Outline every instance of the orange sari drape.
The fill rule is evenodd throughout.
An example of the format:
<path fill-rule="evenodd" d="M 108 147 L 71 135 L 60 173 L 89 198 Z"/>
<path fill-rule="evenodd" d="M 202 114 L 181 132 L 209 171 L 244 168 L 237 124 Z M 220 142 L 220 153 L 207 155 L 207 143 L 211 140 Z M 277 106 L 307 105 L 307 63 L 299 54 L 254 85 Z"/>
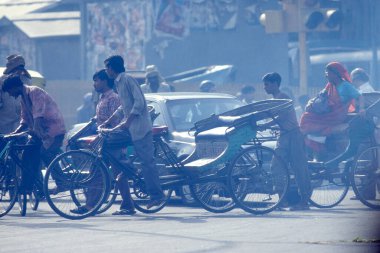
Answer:
<path fill-rule="evenodd" d="M 331 132 L 333 127 L 342 123 L 343 123 L 347 115 L 348 106 L 342 103 L 337 90 L 335 86 L 328 82 L 325 88 L 327 91 L 328 97 L 328 101 L 331 111 L 331 112 L 324 114 L 318 114 L 310 112 L 306 112 L 301 116 L 300 123 L 300 127 L 301 131 L 305 134 L 314 134 L 329 135 Z"/>

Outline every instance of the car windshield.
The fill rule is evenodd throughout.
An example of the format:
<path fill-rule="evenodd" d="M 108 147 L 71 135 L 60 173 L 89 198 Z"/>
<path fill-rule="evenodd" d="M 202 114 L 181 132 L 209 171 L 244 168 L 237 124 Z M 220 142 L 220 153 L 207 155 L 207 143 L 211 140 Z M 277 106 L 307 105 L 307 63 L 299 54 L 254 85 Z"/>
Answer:
<path fill-rule="evenodd" d="M 207 98 L 203 99 L 188 99 L 168 101 L 167 106 L 170 117 L 175 130 L 178 131 L 187 131 L 194 126 L 194 123 L 198 121 L 206 118 L 214 114 L 218 114 L 234 109 L 243 105 L 242 101 L 232 98 Z"/>

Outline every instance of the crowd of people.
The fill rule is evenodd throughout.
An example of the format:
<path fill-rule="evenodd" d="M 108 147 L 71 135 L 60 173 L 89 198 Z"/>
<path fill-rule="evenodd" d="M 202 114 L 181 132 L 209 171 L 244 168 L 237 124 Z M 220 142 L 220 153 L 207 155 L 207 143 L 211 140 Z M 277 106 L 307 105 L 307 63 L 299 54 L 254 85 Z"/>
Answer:
<path fill-rule="evenodd" d="M 268 128 L 276 124 L 280 129 L 275 151 L 283 161 L 272 160 L 272 166 L 274 171 L 278 162 L 285 162 L 290 165 L 296 177 L 299 199 L 293 209 L 302 210 L 308 209 L 308 200 L 312 191 L 307 163 L 306 145 L 317 153 L 321 144 L 304 137 L 316 135 L 328 136 L 341 124 L 345 122 L 348 112 L 356 112 L 362 117 L 351 123 L 353 127 L 349 134 L 350 144 L 342 155 L 326 163 L 326 168 L 336 167 L 338 163 L 355 155 L 361 139 L 368 136 L 373 129 L 373 122 L 365 120 L 365 110 L 362 93 L 375 91 L 369 83 L 369 77 L 363 69 L 358 68 L 353 70 L 350 75 L 345 67 L 337 62 L 331 62 L 326 67 L 325 72 L 327 83 L 320 96 L 324 98 L 325 112 L 315 111 L 313 103 L 306 94 L 298 98 L 299 108 L 293 108 L 259 127 Z M 123 138 L 132 140 L 135 152 L 142 164 L 144 179 L 151 199 L 148 208 L 159 205 L 164 201 L 164 195 L 159 182 L 158 172 L 154 162 L 154 150 L 152 134 L 152 123 L 144 93 L 171 92 L 175 89 L 165 81 L 155 66 L 151 65 L 147 67 L 145 84 L 140 86 L 136 80 L 125 72 L 124 59 L 117 54 L 104 60 L 104 68 L 93 75 L 94 89 L 100 96 L 95 106 L 92 101 L 93 94 L 85 94 L 84 105 L 78 109 L 78 121 L 87 121 L 95 115 L 96 130 Z M 48 165 L 60 151 L 66 131 L 63 116 L 53 98 L 44 90 L 31 84 L 31 77 L 26 69 L 23 57 L 19 55 L 12 55 L 7 58 L 6 68 L 1 79 L 0 99 L 1 134 L 18 133 L 28 130 L 32 138 L 28 140 L 36 147 L 23 153 L 23 160 L 27 169 L 25 178 L 21 190 L 32 191 L 33 181 L 39 173 L 41 160 Z M 122 198 L 120 209 L 113 215 L 132 215 L 136 213 L 129 189 L 128 178 L 120 171 L 114 171 Z M 262 79 L 264 91 L 275 99 L 293 99 L 280 89 L 282 77 L 277 72 L 264 74 Z M 239 92 L 238 97 L 247 104 L 254 103 L 255 87 L 246 85 Z M 209 80 L 203 80 L 198 87 L 201 92 L 215 92 L 216 84 Z M 84 213 L 91 209 L 92 204 L 89 198 L 85 205 L 70 211 L 74 213 Z M 57 180 L 55 189 L 57 193 L 65 189 Z M 120 137 L 120 133 L 124 133 L 124 137 Z M 120 154 L 115 151 L 115 157 Z"/>
<path fill-rule="evenodd" d="M 96 107 L 96 120 L 98 124 L 98 129 L 104 132 L 114 133 L 119 131 L 124 132 L 132 139 L 134 150 L 142 165 L 144 179 L 151 199 L 147 205 L 147 209 L 161 204 L 164 200 L 164 195 L 159 182 L 158 172 L 154 162 L 154 151 L 152 133 L 152 124 L 146 101 L 140 86 L 135 79 L 125 73 L 124 61 L 121 56 L 116 55 L 108 58 L 104 61 L 105 69 L 94 74 L 94 88 L 101 94 L 99 102 Z M 20 191 L 31 192 L 35 180 L 39 172 L 41 158 L 47 167 L 60 151 L 66 131 L 62 114 L 57 105 L 48 93 L 39 87 L 29 85 L 31 82 L 29 73 L 25 69 L 25 63 L 22 56 L 9 56 L 1 85 L 2 97 L 9 99 L 14 105 L 21 103 L 19 127 L 8 132 L 12 134 L 28 131 L 32 138 L 27 141 L 33 143 L 33 147 L 24 152 L 22 158 L 25 169 Z M 113 214 L 117 215 L 126 214 L 130 215 L 135 213 L 129 190 L 128 181 L 123 173 L 119 173 L 117 177 L 123 201 L 119 210 Z M 88 200 L 86 205 L 70 211 L 74 213 L 85 213 L 91 204 Z M 57 179 L 55 193 L 65 190 L 64 186 Z M 117 95 L 113 92 L 112 87 L 116 89 Z M 2 105 L 11 106 L 10 102 Z M 9 97 L 4 97 L 4 93 Z"/>

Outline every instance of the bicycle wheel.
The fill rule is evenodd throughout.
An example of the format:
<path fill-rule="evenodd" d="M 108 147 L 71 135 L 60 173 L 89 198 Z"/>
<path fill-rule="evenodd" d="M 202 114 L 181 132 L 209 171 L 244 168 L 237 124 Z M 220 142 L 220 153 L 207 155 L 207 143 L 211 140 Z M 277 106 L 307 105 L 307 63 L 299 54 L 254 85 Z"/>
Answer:
<path fill-rule="evenodd" d="M 268 213 L 275 209 L 282 201 L 287 191 L 289 183 L 289 175 L 286 167 L 272 149 L 260 146 L 252 146 L 242 150 L 231 163 L 229 167 L 227 180 L 229 189 L 233 199 L 243 210 L 253 214 L 263 214 Z M 272 159 L 278 159 L 277 166 L 272 169 Z"/>
<path fill-rule="evenodd" d="M 141 178 L 142 179 L 135 180 L 130 182 L 131 188 L 131 193 L 132 199 L 134 202 L 135 208 L 139 211 L 145 213 L 154 213 L 159 211 L 163 209 L 169 200 L 172 194 L 172 190 L 170 189 L 163 189 L 164 197 L 165 195 L 164 200 L 161 204 L 157 206 L 154 206 L 148 210 L 147 205 L 150 201 L 150 197 L 148 193 L 147 192 L 144 180 Z"/>
<path fill-rule="evenodd" d="M 350 185 L 347 170 L 345 169 L 337 169 L 336 172 L 332 172 L 328 171 L 324 168 L 318 167 L 310 168 L 311 173 L 310 177 L 311 181 L 312 193 L 309 200 L 309 203 L 314 206 L 320 208 L 331 208 L 341 203 L 347 194 Z"/>
<path fill-rule="evenodd" d="M 351 181 L 353 189 L 358 199 L 365 205 L 371 208 L 379 210 L 380 208 L 380 144 L 366 149 L 360 153 L 355 162 L 351 172 Z"/>
<path fill-rule="evenodd" d="M 24 189 L 21 190 L 20 187 L 17 193 L 17 200 L 19 207 L 19 211 L 22 217 L 26 215 L 27 203 L 27 198 L 28 194 L 24 191 L 26 190 Z M 22 169 L 18 166 L 16 164 L 15 168 L 16 174 L 16 180 L 18 185 L 20 186 L 22 181 L 22 175 L 23 177 Z"/>
<path fill-rule="evenodd" d="M 231 210 L 235 207 L 235 203 L 231 196 L 225 181 L 220 179 L 220 181 L 215 181 L 200 183 L 190 184 L 190 190 L 195 200 L 206 210 L 210 212 L 217 213 L 222 213 L 227 212 Z"/>
<path fill-rule="evenodd" d="M 26 215 L 27 205 L 27 196 L 28 196 L 25 192 L 23 193 L 19 192 L 17 197 L 19 206 L 19 211 L 21 215 L 21 216 L 25 216 Z"/>
<path fill-rule="evenodd" d="M 6 159 L 0 161 L 0 217 L 4 216 L 12 209 L 15 204 L 17 200 L 18 186 L 17 180 L 15 174 L 15 164 L 10 161 L 12 160 Z"/>
<path fill-rule="evenodd" d="M 41 197 L 43 197 L 43 193 L 42 195 L 43 189 L 43 176 L 41 170 L 34 184 L 32 192 L 28 194 L 29 203 L 31 207 L 32 210 L 35 211 L 37 210 L 40 202 Z"/>
<path fill-rule="evenodd" d="M 72 150 L 64 153 L 55 158 L 48 168 L 44 180 L 44 192 L 49 206 L 59 215 L 68 219 L 82 219 L 95 214 L 108 196 L 110 183 L 109 173 L 107 169 L 97 156 L 88 151 L 80 150 Z M 80 207 L 84 207 L 88 210 L 79 213 L 75 211 Z"/>
<path fill-rule="evenodd" d="M 172 194 L 173 190 L 171 189 L 163 189 L 164 197 L 164 201 L 159 205 L 148 209 L 147 206 L 151 199 L 146 188 L 145 182 L 142 173 L 142 168 L 141 163 L 136 156 L 132 158 L 132 163 L 133 168 L 138 173 L 139 177 L 135 179 L 130 181 L 131 189 L 131 195 L 134 202 L 135 208 L 141 212 L 146 213 L 154 213 L 159 211 L 163 209 L 169 200 Z M 175 168 L 181 165 L 178 159 L 168 145 L 160 138 L 154 138 L 154 146 L 155 150 L 154 152 L 156 167 L 157 168 L 159 177 L 163 177 L 175 173 Z"/>
<path fill-rule="evenodd" d="M 134 157 L 131 164 L 132 164 L 133 168 L 138 173 L 139 177 L 133 180 L 130 180 L 130 186 L 132 199 L 134 202 L 135 208 L 141 212 L 146 213 L 154 213 L 159 211 L 163 209 L 169 200 L 172 194 L 172 189 L 163 189 L 164 196 L 164 200 L 159 206 L 154 206 L 148 210 L 147 205 L 150 201 L 150 197 L 147 190 L 144 179 L 142 175 L 142 168 L 141 163 L 137 157 Z M 170 167 L 167 166 L 168 162 L 165 158 L 161 157 L 156 157 L 155 161 L 156 163 L 156 167 L 158 171 L 159 177 L 161 177 L 169 174 Z"/>
<path fill-rule="evenodd" d="M 28 195 L 29 203 L 32 210 L 35 211 L 37 210 L 39 205 L 40 199 L 36 190 L 35 189 L 30 193 Z"/>
<path fill-rule="evenodd" d="M 110 186 L 111 184 L 110 191 L 107 195 L 107 197 L 105 201 L 97 211 L 96 213 L 99 214 L 106 212 L 114 203 L 115 202 L 117 197 L 119 193 L 118 194 L 118 189 L 115 180 L 111 180 Z"/>

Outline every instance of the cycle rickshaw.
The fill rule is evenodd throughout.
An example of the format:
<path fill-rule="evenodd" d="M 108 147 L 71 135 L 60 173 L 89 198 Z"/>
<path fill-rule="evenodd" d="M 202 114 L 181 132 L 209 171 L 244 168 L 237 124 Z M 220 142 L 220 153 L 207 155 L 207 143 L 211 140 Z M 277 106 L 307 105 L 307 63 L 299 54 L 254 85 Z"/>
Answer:
<path fill-rule="evenodd" d="M 275 209 L 284 197 L 288 187 L 289 177 L 286 166 L 280 166 L 274 170 L 271 167 L 271 161 L 276 155 L 272 149 L 263 146 L 260 139 L 256 138 L 257 130 L 257 122 L 273 118 L 284 110 L 288 110 L 292 105 L 291 100 L 273 99 L 250 104 L 197 122 L 191 131 L 194 131 L 196 147 L 193 153 L 183 161 L 179 161 L 165 140 L 166 127 L 153 127 L 156 162 L 159 169 L 161 186 L 166 194 L 166 201 L 170 199 L 173 188 L 184 185 L 189 185 L 194 198 L 208 211 L 219 213 L 228 211 L 234 208 L 236 203 L 245 210 L 255 214 L 267 213 Z M 149 198 L 139 166 L 139 161 L 132 155 L 128 155 L 128 159 L 116 159 L 108 152 L 106 136 L 100 134 L 96 137 L 87 137 L 81 140 L 87 143 L 92 143 L 92 148 L 88 150 L 82 149 L 68 151 L 58 156 L 50 165 L 46 173 L 44 186 L 47 201 L 54 211 L 65 218 L 74 219 L 80 219 L 108 209 L 116 197 L 118 190 L 114 182 L 110 167 L 116 167 L 126 173 L 130 183 L 130 188 L 137 209 L 147 213 L 156 212 L 162 209 L 166 203 L 151 209 L 145 208 Z M 79 215 L 69 212 L 74 208 L 85 204 L 88 198 L 92 198 L 94 203 L 87 213 Z M 67 188 L 57 194 L 49 194 L 56 185 L 52 174 L 61 175 L 60 179 Z M 126 149 L 133 149 L 133 145 L 127 141 L 121 141 Z"/>
<path fill-rule="evenodd" d="M 350 185 L 352 187 L 357 199 L 365 205 L 374 209 L 380 209 L 380 150 L 379 139 L 376 140 L 375 133 L 379 134 L 380 106 L 380 92 L 363 93 L 365 102 L 366 112 L 366 120 L 374 124 L 373 130 L 366 139 L 361 140 L 361 146 L 356 155 L 340 163 L 340 166 L 332 170 L 325 167 L 323 163 L 317 162 L 309 161 L 309 168 L 311 175 L 311 181 L 313 192 L 310 198 L 310 203 L 319 208 L 328 208 L 336 206 L 344 199 L 348 192 Z M 360 116 L 356 114 L 350 114 L 349 122 L 360 119 Z M 359 125 L 359 127 L 364 127 L 364 125 Z M 353 127 L 349 124 L 349 128 Z"/>

